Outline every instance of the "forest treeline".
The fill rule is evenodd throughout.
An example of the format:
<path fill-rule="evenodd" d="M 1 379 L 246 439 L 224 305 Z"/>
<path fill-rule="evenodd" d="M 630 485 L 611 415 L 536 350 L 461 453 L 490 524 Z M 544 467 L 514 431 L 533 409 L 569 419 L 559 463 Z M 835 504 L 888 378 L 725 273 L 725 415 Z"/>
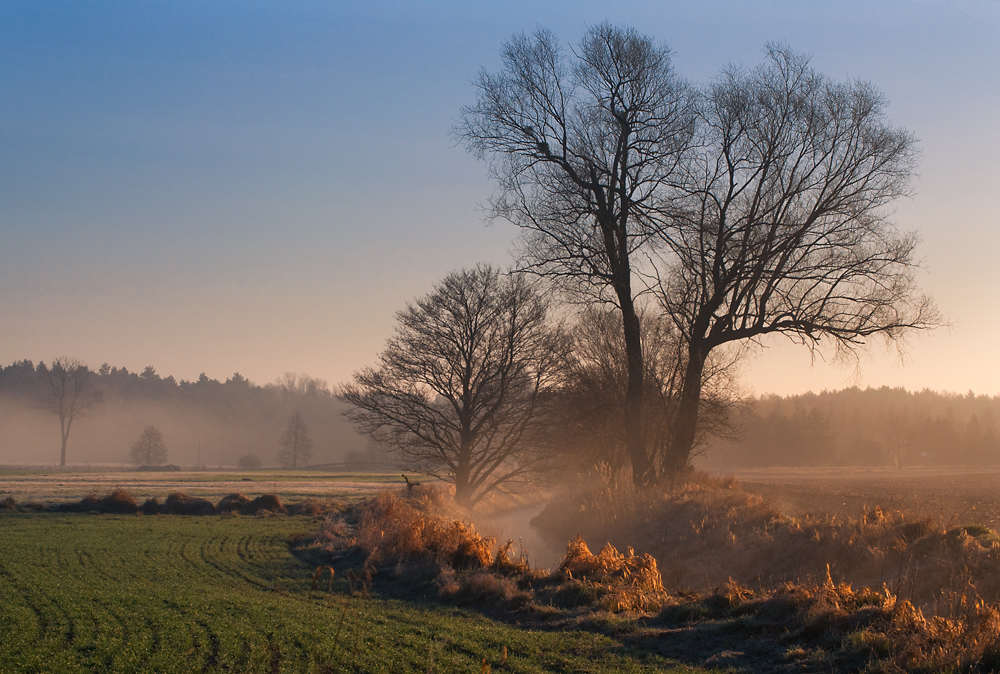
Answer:
<path fill-rule="evenodd" d="M 292 373 L 261 386 L 236 373 L 223 382 L 203 375 L 191 382 L 159 375 L 151 365 L 139 373 L 105 364 L 93 371 L 102 400 L 76 422 L 70 440 L 69 463 L 127 463 L 129 449 L 147 426 L 154 425 L 162 432 L 168 451 L 168 461 L 185 466 L 234 466 L 247 454 L 256 454 L 265 466 L 278 466 L 282 437 L 290 414 L 298 410 L 315 445 L 310 465 L 337 463 L 372 464 L 386 459 L 342 417 L 344 406 L 325 381 Z M 769 395 L 742 401 L 731 412 L 724 437 L 708 438 L 699 464 L 718 469 L 782 466 L 886 466 L 890 467 L 1000 465 L 1000 397 L 887 388 L 854 388 L 788 396 Z M 0 368 L 0 463 L 46 465 L 58 461 L 60 425 L 54 415 L 42 409 L 45 363 L 22 360 Z M 580 446 L 581 459 L 592 460 L 587 447 Z"/>
<path fill-rule="evenodd" d="M 752 400 L 738 415 L 733 439 L 716 439 L 703 459 L 707 465 L 714 467 L 823 466 L 947 466 L 1000 464 L 1000 398 L 983 395 L 944 393 L 927 390 L 910 392 L 902 388 L 851 388 L 783 397 L 771 395 Z"/>
<path fill-rule="evenodd" d="M 341 418 L 343 406 L 325 381 L 290 372 L 271 384 L 257 385 L 236 372 L 224 382 L 202 375 L 194 382 L 161 375 L 150 365 L 139 373 L 105 364 L 91 371 L 100 400 L 73 423 L 68 452 L 68 463 L 128 463 L 129 449 L 146 427 L 153 425 L 162 433 L 167 449 L 167 462 L 186 466 L 236 466 L 240 458 L 250 454 L 258 456 L 264 466 L 278 466 L 282 437 L 290 415 L 297 411 L 305 421 L 313 443 L 311 464 L 370 461 L 381 456 Z M 44 408 L 46 363 L 21 360 L 0 368 L 0 463 L 42 465 L 58 463 L 60 435 L 58 418 Z"/>

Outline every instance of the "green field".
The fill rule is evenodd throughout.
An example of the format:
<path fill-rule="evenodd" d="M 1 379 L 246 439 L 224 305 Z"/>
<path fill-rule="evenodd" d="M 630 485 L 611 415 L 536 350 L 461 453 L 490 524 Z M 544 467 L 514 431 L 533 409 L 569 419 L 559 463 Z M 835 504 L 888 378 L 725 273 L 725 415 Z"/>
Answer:
<path fill-rule="evenodd" d="M 315 592 L 311 588 L 314 568 L 289 553 L 289 537 L 314 530 L 320 523 L 310 518 L 203 517 L 72 515 L 11 513 L 0 515 L 0 672 L 432 672 L 481 672 L 484 657 L 494 672 L 625 672 L 662 671 L 673 664 L 658 657 L 633 653 L 614 639 L 591 632 L 522 630 L 460 609 L 349 595 L 345 580 L 337 578 L 330 593 L 326 579 Z"/>

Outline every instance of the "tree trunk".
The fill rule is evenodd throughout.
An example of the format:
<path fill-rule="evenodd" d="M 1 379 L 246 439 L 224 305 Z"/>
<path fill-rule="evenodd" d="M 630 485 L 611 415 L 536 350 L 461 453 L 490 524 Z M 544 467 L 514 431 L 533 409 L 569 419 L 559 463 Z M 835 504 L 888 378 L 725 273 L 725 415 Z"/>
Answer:
<path fill-rule="evenodd" d="M 626 350 L 628 380 L 625 395 L 624 417 L 626 449 L 632 466 L 633 483 L 637 485 L 647 485 L 652 479 L 651 471 L 652 464 L 646 450 L 643 435 L 642 407 L 644 386 L 644 362 L 642 350 L 639 319 L 632 302 L 630 290 L 619 294 L 623 320 L 623 331 Z"/>
<path fill-rule="evenodd" d="M 65 467 L 66 463 L 66 453 L 68 437 L 71 423 L 72 423 L 72 419 L 67 423 L 64 417 L 60 417 L 61 427 L 61 446 L 60 467 Z"/>
<path fill-rule="evenodd" d="M 455 478 L 455 498 L 457 505 L 463 508 L 471 509 L 473 504 L 472 500 L 473 494 L 469 482 L 468 471 L 464 475 L 456 471 Z"/>
<path fill-rule="evenodd" d="M 454 473 L 455 493 L 455 501 L 460 507 L 471 509 L 473 502 L 473 489 L 470 483 L 471 473 L 471 467 L 470 463 L 471 455 L 471 448 L 467 447 L 467 440 L 463 445 Z"/>
<path fill-rule="evenodd" d="M 691 343 L 689 347 L 688 361 L 686 369 L 677 413 L 670 436 L 669 444 L 664 461 L 664 470 L 667 476 L 674 477 L 686 470 L 695 442 L 704 368 L 707 356 L 706 348 L 701 343 Z"/>

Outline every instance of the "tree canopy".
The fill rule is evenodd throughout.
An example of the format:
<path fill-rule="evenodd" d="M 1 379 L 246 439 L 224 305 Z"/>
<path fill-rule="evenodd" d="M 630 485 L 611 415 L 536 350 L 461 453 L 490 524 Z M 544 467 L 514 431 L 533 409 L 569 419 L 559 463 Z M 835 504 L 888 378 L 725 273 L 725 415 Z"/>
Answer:
<path fill-rule="evenodd" d="M 395 333 L 379 357 L 379 366 L 356 372 L 353 382 L 342 387 L 339 396 L 353 406 L 347 413 L 359 430 L 396 450 L 413 469 L 436 475 L 455 484 L 457 503 L 472 507 L 490 492 L 501 490 L 524 478 L 540 459 L 535 442 L 546 387 L 553 378 L 560 353 L 560 334 L 547 326 L 547 304 L 524 275 L 505 275 L 493 267 L 483 265 L 451 273 L 429 293 L 419 298 L 398 313 Z"/>

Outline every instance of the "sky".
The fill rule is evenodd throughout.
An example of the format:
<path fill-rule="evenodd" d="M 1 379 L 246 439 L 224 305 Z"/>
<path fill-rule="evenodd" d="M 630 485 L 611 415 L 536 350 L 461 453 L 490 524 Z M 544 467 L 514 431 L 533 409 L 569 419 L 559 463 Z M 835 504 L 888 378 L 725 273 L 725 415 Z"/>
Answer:
<path fill-rule="evenodd" d="M 449 133 L 463 106 L 475 102 L 472 80 L 482 68 L 497 71 L 502 42 L 514 33 L 547 26 L 569 45 L 590 25 L 606 20 L 633 26 L 671 46 L 677 71 L 694 82 L 708 83 L 728 63 L 756 65 L 768 40 L 812 55 L 813 66 L 835 79 L 868 79 L 886 95 L 890 120 L 915 132 L 923 152 L 912 198 L 897 202 L 894 219 L 901 229 L 920 232 L 921 286 L 934 297 L 951 325 L 911 339 L 903 356 L 876 344 L 855 366 L 832 364 L 780 339 L 768 345 L 743 368 L 747 392 L 791 394 L 860 384 L 1000 395 L 998 267 L 1000 246 L 1000 124 L 1000 3 L 995 0 L 752 0 L 564 2 L 149 0 L 92 1 L 0 0 L 0 365 L 27 358 L 37 362 L 65 355 L 140 371 L 148 365 L 179 379 L 245 377 L 264 384 L 287 372 L 300 372 L 338 384 L 375 360 L 394 327 L 394 314 L 452 270 L 486 261 L 506 267 L 517 231 L 507 223 L 486 224 L 481 206 L 493 191 L 486 170 Z"/>

